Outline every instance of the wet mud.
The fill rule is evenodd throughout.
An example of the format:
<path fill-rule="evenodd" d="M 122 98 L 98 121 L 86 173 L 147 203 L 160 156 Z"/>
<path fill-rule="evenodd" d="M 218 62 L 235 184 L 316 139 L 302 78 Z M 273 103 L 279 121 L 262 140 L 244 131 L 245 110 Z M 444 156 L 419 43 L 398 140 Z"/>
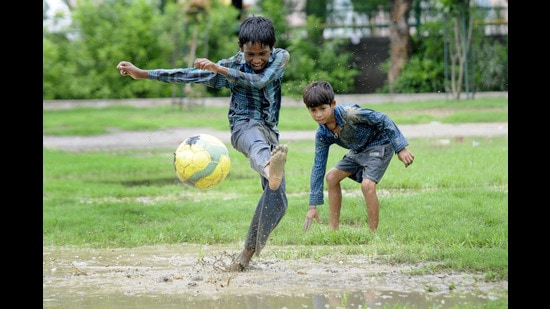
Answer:
<path fill-rule="evenodd" d="M 93 249 L 43 248 L 43 308 L 179 308 L 369 308 L 398 305 L 410 308 L 450 308 L 466 304 L 486 304 L 489 300 L 508 299 L 508 281 L 487 282 L 483 280 L 484 275 L 452 272 L 423 275 L 414 275 L 415 271 L 427 265 L 385 265 L 372 256 L 335 255 L 318 261 L 311 259 L 287 260 L 277 258 L 277 253 L 288 248 L 270 246 L 263 251 L 261 256 L 253 258 L 247 271 L 241 272 L 231 272 L 226 269 L 239 252 L 239 246 L 204 246 L 193 244 L 166 245 L 134 248 Z"/>

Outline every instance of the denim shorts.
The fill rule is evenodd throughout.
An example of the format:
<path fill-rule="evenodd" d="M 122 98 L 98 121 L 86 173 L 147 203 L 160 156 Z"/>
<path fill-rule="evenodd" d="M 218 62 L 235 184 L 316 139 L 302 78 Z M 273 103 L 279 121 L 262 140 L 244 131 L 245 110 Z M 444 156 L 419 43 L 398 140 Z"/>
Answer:
<path fill-rule="evenodd" d="M 264 173 L 264 167 L 270 162 L 271 152 L 279 143 L 278 138 L 279 138 L 278 133 L 272 130 L 265 125 L 265 123 L 251 119 L 248 121 L 242 121 L 235 125 L 234 126 L 231 133 L 231 143 L 234 148 L 249 158 L 250 166 L 262 176 Z"/>
<path fill-rule="evenodd" d="M 351 175 L 347 177 L 361 184 L 363 179 L 369 179 L 377 183 L 381 180 L 395 152 L 393 146 L 389 143 L 387 144 L 374 146 L 366 148 L 360 152 L 356 152 L 355 150 L 351 150 L 336 164 L 335 168 L 351 173 Z"/>

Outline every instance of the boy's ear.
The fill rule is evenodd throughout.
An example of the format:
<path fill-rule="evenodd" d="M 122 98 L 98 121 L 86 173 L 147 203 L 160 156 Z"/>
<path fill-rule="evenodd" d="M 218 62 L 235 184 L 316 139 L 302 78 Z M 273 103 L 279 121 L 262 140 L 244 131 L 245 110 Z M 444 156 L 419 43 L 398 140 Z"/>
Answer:
<path fill-rule="evenodd" d="M 334 107 L 336 105 L 336 101 L 334 100 L 333 99 L 330 105 L 332 107 Z"/>

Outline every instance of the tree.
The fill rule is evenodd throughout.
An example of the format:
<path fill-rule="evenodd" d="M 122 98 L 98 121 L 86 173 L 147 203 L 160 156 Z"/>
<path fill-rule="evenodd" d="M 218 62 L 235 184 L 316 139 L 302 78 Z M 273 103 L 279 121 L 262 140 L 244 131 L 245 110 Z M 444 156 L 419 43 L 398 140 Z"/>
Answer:
<path fill-rule="evenodd" d="M 444 43 L 447 48 L 449 57 L 450 77 L 450 89 L 451 94 L 456 100 L 460 99 L 464 84 L 469 92 L 469 83 L 468 79 L 471 78 L 467 68 L 474 63 L 468 63 L 468 58 L 471 53 L 471 49 L 473 30 L 474 15 L 470 8 L 470 0 L 440 0 L 440 6 L 445 16 L 443 26 L 446 34 Z"/>
<path fill-rule="evenodd" d="M 300 31 L 293 33 L 291 41 L 287 49 L 291 55 L 290 62 L 285 73 L 285 82 L 283 88 L 285 95 L 296 95 L 296 98 L 300 98 L 303 89 L 310 81 L 323 80 L 332 84 L 336 93 L 348 93 L 353 90 L 355 78 L 361 71 L 352 65 L 352 54 L 345 47 L 347 43 L 344 39 L 340 39 L 336 38 L 328 40 L 323 40 L 323 28 L 318 26 L 320 22 L 320 18 L 314 15 L 307 16 L 305 27 Z"/>
<path fill-rule="evenodd" d="M 370 33 L 375 33 L 376 27 L 376 16 L 380 9 L 390 10 L 390 22 L 389 26 L 390 34 L 390 66 L 388 72 L 389 91 L 393 93 L 393 84 L 397 79 L 401 73 L 410 57 L 412 52 L 410 30 L 408 19 L 412 6 L 413 0 L 389 0 L 389 4 L 387 0 L 352 0 L 354 11 L 367 14 L 373 27 Z"/>
<path fill-rule="evenodd" d="M 370 28 L 370 33 L 374 36 L 376 36 L 379 29 L 380 22 L 379 17 L 379 12 L 386 12 L 390 10 L 391 4 L 386 0 L 351 0 L 353 6 L 353 10 L 359 13 L 365 13 L 368 17 Z"/>
<path fill-rule="evenodd" d="M 207 0 L 192 0 L 190 1 L 180 1 L 186 4 L 184 9 L 185 15 L 184 24 L 187 28 L 192 27 L 192 34 L 188 43 L 190 50 L 188 55 L 186 55 L 187 61 L 187 67 L 192 67 L 195 59 L 199 42 L 198 38 L 199 34 L 199 25 L 208 23 L 208 16 L 210 9 L 210 2 Z M 195 85 L 191 83 L 185 83 L 183 92 L 185 97 L 194 98 L 204 97 L 205 85 Z M 205 37 L 203 41 L 206 48 L 208 45 L 207 31 L 204 31 Z M 180 106 L 185 104 L 181 99 L 179 102 Z M 190 110 L 191 104 L 187 104 L 186 108 Z M 208 57 L 207 53 L 208 49 L 207 48 L 204 57 Z M 173 84 L 173 88 L 179 86 Z M 175 95 L 173 91 L 173 100 Z"/>
<path fill-rule="evenodd" d="M 411 40 L 408 21 L 409 15 L 412 5 L 412 0 L 391 0 L 390 43 L 390 67 L 388 73 L 388 80 L 390 93 L 393 93 L 393 84 L 399 76 L 410 56 L 412 51 L 411 46 Z"/>
<path fill-rule="evenodd" d="M 493 28 L 495 18 L 507 14 L 507 7 L 498 7 L 471 5 L 467 2 L 461 1 L 425 0 L 414 4 L 413 9 L 416 25 L 416 30 L 411 36 L 412 52 L 402 71 L 391 85 L 391 91 L 395 93 L 412 93 L 433 92 L 450 93 L 454 99 L 459 100 L 462 92 L 466 91 L 469 95 L 475 91 L 507 91 L 508 82 L 507 35 L 502 30 L 506 27 L 506 23 L 499 24 L 499 28 Z M 387 80 L 384 88 L 378 92 L 390 92 L 390 86 Z M 384 70 L 389 73 L 390 61 L 384 63 Z M 501 21 L 507 19 L 496 19 Z"/>
<path fill-rule="evenodd" d="M 313 15 L 313 16 L 317 17 L 320 22 L 324 24 L 326 21 L 328 13 L 326 7 L 327 9 L 327 1 L 330 1 L 328 0 L 306 0 L 305 10 L 307 16 Z"/>
<path fill-rule="evenodd" d="M 236 35 L 240 22 L 236 17 L 239 12 L 233 5 L 211 0 L 207 18 L 196 18 L 196 22 L 187 23 L 183 4 L 198 3 L 193 0 L 111 0 L 99 2 L 95 0 L 79 0 L 71 9 L 72 22 L 70 26 L 70 33 L 52 33 L 44 26 L 43 71 L 43 99 L 106 99 L 129 98 L 173 98 L 172 88 L 162 83 L 133 83 L 125 78 L 121 78 L 114 66 L 121 60 L 130 61 L 145 69 L 158 68 L 187 67 L 193 57 L 206 57 L 214 61 L 227 57 L 237 51 Z M 318 19 L 308 21 L 304 28 L 290 28 L 285 17 L 293 10 L 294 0 L 282 2 L 278 0 L 258 0 L 259 10 L 247 9 L 247 15 L 263 15 L 272 19 L 277 30 L 277 46 L 291 51 L 291 61 L 285 74 L 284 95 L 299 97 L 304 86 L 310 81 L 323 79 L 331 82 L 339 94 L 353 92 L 354 78 L 360 71 L 353 66 L 352 56 L 346 49 L 346 40 L 323 40 L 323 30 Z M 205 87 L 206 95 L 228 96 L 230 90 Z M 192 41 L 201 43 L 193 45 L 184 44 Z"/>
<path fill-rule="evenodd" d="M 43 70 L 43 99 L 149 98 L 171 97 L 171 88 L 161 83 L 133 83 L 117 74 L 116 65 L 120 60 L 128 60 L 145 69 L 156 68 L 185 67 L 187 62 L 179 51 L 176 55 L 174 50 L 182 48 L 180 44 L 185 38 L 183 32 L 184 12 L 175 0 L 164 2 L 164 7 L 157 2 L 146 0 L 113 0 L 100 3 L 94 0 L 81 0 L 71 10 L 73 20 L 70 39 L 60 33 L 51 33 L 44 27 Z M 221 59 L 221 55 L 227 56 L 227 50 L 235 50 L 235 28 L 239 21 L 234 18 L 238 12 L 235 7 L 220 5 L 211 6 L 214 11 L 207 22 L 200 22 L 197 41 L 209 43 L 197 45 L 196 54 L 202 56 L 207 54 L 213 60 Z M 209 32 L 207 36 L 200 37 L 207 25 L 218 30 Z"/>

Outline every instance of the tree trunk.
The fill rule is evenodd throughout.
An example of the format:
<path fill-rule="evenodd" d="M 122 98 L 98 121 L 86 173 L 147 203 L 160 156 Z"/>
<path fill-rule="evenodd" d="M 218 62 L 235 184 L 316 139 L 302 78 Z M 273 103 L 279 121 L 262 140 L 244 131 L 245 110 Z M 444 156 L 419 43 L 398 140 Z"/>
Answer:
<path fill-rule="evenodd" d="M 472 40 L 473 26 L 473 15 L 468 11 L 467 13 L 463 6 L 463 9 L 457 15 L 452 18 L 453 37 L 449 39 L 450 41 L 450 49 L 451 85 L 451 93 L 454 99 L 459 100 L 463 89 L 464 80 L 466 65 L 468 54 Z"/>
<path fill-rule="evenodd" d="M 388 74 L 388 80 L 390 88 L 390 93 L 393 93 L 392 85 L 399 76 L 411 54 L 411 39 L 409 31 L 408 17 L 412 6 L 412 0 L 391 0 L 390 42 L 390 68 Z"/>

